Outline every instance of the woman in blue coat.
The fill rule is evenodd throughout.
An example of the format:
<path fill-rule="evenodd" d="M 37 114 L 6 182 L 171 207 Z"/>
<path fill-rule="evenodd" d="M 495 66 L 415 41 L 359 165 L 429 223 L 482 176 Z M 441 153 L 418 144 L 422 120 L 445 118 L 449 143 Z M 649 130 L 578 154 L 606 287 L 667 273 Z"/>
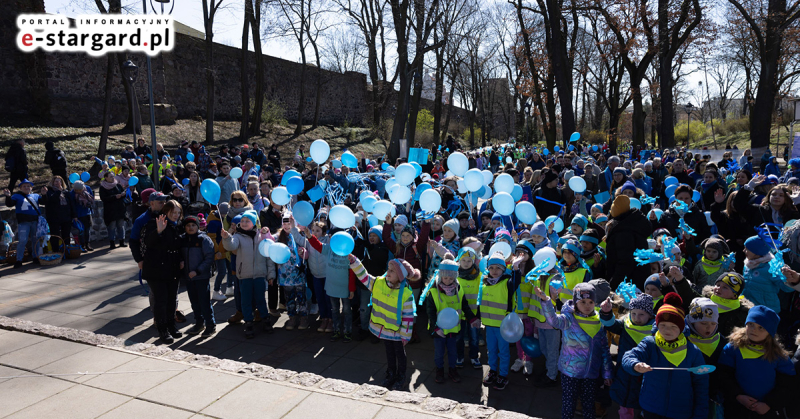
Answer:
<path fill-rule="evenodd" d="M 646 337 L 634 348 L 624 354 L 622 364 L 625 371 L 634 376 L 643 376 L 639 402 L 645 418 L 706 419 L 708 415 L 708 395 L 709 381 L 707 375 L 693 374 L 685 370 L 653 370 L 653 367 L 662 368 L 689 368 L 704 365 L 705 361 L 702 352 L 684 336 L 685 321 L 681 298 L 676 293 L 669 293 L 664 299 L 665 303 L 658 311 L 656 318 L 656 326 L 658 330 L 654 336 Z"/>

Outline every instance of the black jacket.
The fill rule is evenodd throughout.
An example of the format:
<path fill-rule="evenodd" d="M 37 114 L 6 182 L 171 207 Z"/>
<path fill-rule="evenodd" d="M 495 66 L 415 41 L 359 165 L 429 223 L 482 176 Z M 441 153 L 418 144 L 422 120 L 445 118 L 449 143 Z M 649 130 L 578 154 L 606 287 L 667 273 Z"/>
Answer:
<path fill-rule="evenodd" d="M 126 215 L 126 206 L 124 202 L 125 197 L 119 198 L 116 195 L 125 193 L 125 189 L 120 184 L 116 184 L 112 189 L 107 189 L 101 185 L 99 188 L 100 194 L 100 198 L 104 205 L 103 218 L 105 223 L 107 224 L 116 220 L 125 219 Z"/>
<path fill-rule="evenodd" d="M 47 151 L 44 158 L 44 163 L 49 165 L 52 171 L 53 170 L 65 169 L 67 166 L 67 161 L 64 152 L 57 148 L 54 148 Z"/>
<path fill-rule="evenodd" d="M 700 208 L 694 203 L 689 206 L 689 211 L 684 215 L 684 219 L 687 225 L 696 232 L 695 241 L 699 242 L 711 236 L 711 231 L 704 214 Z M 680 224 L 680 217 L 674 208 L 670 207 L 667 211 L 664 212 L 661 218 L 661 223 L 663 227 L 668 229 L 672 237 L 679 237 L 677 231 Z"/>
<path fill-rule="evenodd" d="M 63 190 L 59 191 L 48 187 L 47 193 L 44 197 L 45 215 L 48 223 L 63 223 L 70 222 L 75 216 L 74 208 L 69 197 L 68 191 Z M 61 198 L 63 194 L 63 206 Z"/>
<path fill-rule="evenodd" d="M 271 205 L 259 211 L 259 220 L 262 227 L 268 227 L 271 233 L 274 234 L 281 228 L 282 224 L 282 217 L 281 213 L 276 214 Z"/>
<path fill-rule="evenodd" d="M 26 174 L 28 170 L 28 162 L 26 153 L 23 147 L 17 143 L 14 143 L 10 146 L 6 156 L 7 159 L 13 159 L 13 168 L 10 172 L 22 175 Z"/>
<path fill-rule="evenodd" d="M 607 252 L 606 267 L 608 279 L 612 289 L 616 289 L 619 284 L 626 278 L 631 279 L 640 289 L 644 288 L 643 284 L 650 271 L 649 265 L 639 266 L 634 257 L 634 250 L 639 249 L 648 249 L 647 238 L 651 231 L 651 226 L 645 215 L 636 208 L 612 219 L 613 226 L 607 234 L 606 245 Z"/>
<path fill-rule="evenodd" d="M 180 263 L 182 259 L 181 246 L 181 241 L 177 225 L 168 221 L 166 228 L 159 234 L 157 230 L 157 223 L 156 219 L 151 219 L 144 228 L 143 238 L 145 246 L 144 262 L 142 272 L 142 278 L 149 282 L 156 281 L 164 281 L 177 278 L 180 271 Z"/>
<path fill-rule="evenodd" d="M 733 203 L 735 210 L 741 214 L 749 223 L 751 236 L 756 234 L 752 228 L 760 225 L 764 223 L 778 223 L 772 217 L 772 210 L 769 205 L 749 204 L 750 196 L 750 192 L 742 187 L 737 194 Z M 792 210 L 783 215 L 783 219 L 781 224 L 793 219 L 800 219 L 800 214 L 793 205 Z M 792 199 L 787 196 L 785 199 Z"/>

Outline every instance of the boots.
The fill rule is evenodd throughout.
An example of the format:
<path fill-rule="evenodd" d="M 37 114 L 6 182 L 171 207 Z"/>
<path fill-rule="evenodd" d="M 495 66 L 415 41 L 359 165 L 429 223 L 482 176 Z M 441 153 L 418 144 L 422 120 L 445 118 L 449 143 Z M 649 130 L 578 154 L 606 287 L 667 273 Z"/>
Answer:
<path fill-rule="evenodd" d="M 173 337 L 165 330 L 159 332 L 159 338 L 163 343 L 168 344 L 172 344 L 174 341 Z"/>
<path fill-rule="evenodd" d="M 246 322 L 245 325 L 245 338 L 250 339 L 254 338 L 253 322 Z"/>
<path fill-rule="evenodd" d="M 444 368 L 436 368 L 435 375 L 435 382 L 440 384 L 445 382 Z"/>
<path fill-rule="evenodd" d="M 127 246 L 122 238 L 121 240 L 120 238 L 119 243 L 119 247 L 123 248 Z"/>
<path fill-rule="evenodd" d="M 382 381 L 381 386 L 382 386 L 390 390 L 396 380 L 396 376 L 394 372 L 387 369 L 384 380 Z"/>
<path fill-rule="evenodd" d="M 238 311 L 227 320 L 229 324 L 240 324 L 243 320 L 243 313 L 239 311 Z"/>
<path fill-rule="evenodd" d="M 391 389 L 397 391 L 403 391 L 407 390 L 405 382 L 405 373 L 398 373 L 395 381 Z"/>
<path fill-rule="evenodd" d="M 112 239 L 110 242 L 110 249 L 112 250 L 116 248 L 115 242 Z"/>

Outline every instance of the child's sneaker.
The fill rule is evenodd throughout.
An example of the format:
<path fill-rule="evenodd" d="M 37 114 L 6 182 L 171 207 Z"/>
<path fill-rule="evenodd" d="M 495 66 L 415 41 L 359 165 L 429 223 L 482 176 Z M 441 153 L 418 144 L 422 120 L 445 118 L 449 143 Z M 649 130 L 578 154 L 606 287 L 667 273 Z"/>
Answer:
<path fill-rule="evenodd" d="M 403 374 L 398 374 L 396 379 L 391 389 L 397 391 L 403 391 L 407 390 L 405 383 L 405 375 Z"/>
<path fill-rule="evenodd" d="M 471 359 L 471 363 L 474 369 L 481 369 L 482 367 L 482 365 L 479 358 L 473 358 L 475 359 Z"/>
<path fill-rule="evenodd" d="M 381 384 L 381 386 L 386 387 L 384 388 L 390 389 L 393 385 L 396 379 L 396 377 L 394 373 L 388 370 L 387 370 L 385 374 L 385 377 Z"/>
<path fill-rule="evenodd" d="M 327 319 L 326 322 L 326 324 L 324 332 L 326 333 L 330 333 L 334 331 L 333 327 L 333 323 L 332 319 Z"/>
<path fill-rule="evenodd" d="M 293 330 L 295 327 L 295 323 L 296 317 L 291 317 L 285 322 L 284 327 L 284 329 L 287 330 Z"/>
<path fill-rule="evenodd" d="M 444 368 L 436 368 L 435 375 L 435 382 L 440 384 L 445 382 L 444 372 Z"/>
<path fill-rule="evenodd" d="M 205 328 L 204 324 L 200 323 L 196 324 L 186 332 L 189 335 L 197 335 L 201 333 L 205 330 Z"/>
<path fill-rule="evenodd" d="M 448 371 L 448 376 L 453 382 L 457 383 L 461 382 L 461 378 L 459 373 L 458 372 L 455 368 L 450 368 Z"/>
<path fill-rule="evenodd" d="M 212 295 L 212 299 L 218 301 L 225 301 L 227 298 L 227 296 L 220 291 L 218 290 L 219 291 L 214 291 Z"/>
<path fill-rule="evenodd" d="M 245 336 L 248 340 L 254 338 L 253 323 L 251 322 L 246 322 L 245 325 Z"/>
<path fill-rule="evenodd" d="M 351 333 L 344 333 L 342 341 L 344 343 L 348 343 L 352 341 L 352 337 Z"/>
<path fill-rule="evenodd" d="M 533 374 L 533 363 L 530 361 L 526 361 L 524 364 L 523 374 L 527 376 L 529 376 Z"/>
<path fill-rule="evenodd" d="M 509 381 L 507 377 L 502 376 L 498 376 L 496 380 L 493 388 L 497 390 L 504 390 L 506 387 Z"/>
<path fill-rule="evenodd" d="M 324 332 L 325 330 L 327 320 L 325 319 L 319 319 L 318 324 L 317 332 Z"/>
<path fill-rule="evenodd" d="M 511 367 L 511 370 L 514 372 L 520 372 L 522 369 L 524 365 L 524 360 L 517 358 Z"/>
<path fill-rule="evenodd" d="M 464 366 L 464 359 L 462 358 L 458 358 L 456 362 L 456 368 L 463 368 Z"/>
<path fill-rule="evenodd" d="M 208 327 L 207 326 L 201 335 L 202 338 L 207 338 L 213 336 L 216 332 L 216 326 L 214 325 L 215 326 Z"/>
<path fill-rule="evenodd" d="M 339 340 L 341 337 L 342 336 L 340 332 L 338 331 L 334 331 L 333 334 L 330 339 L 331 342 L 335 342 Z"/>
<path fill-rule="evenodd" d="M 483 381 L 483 385 L 487 387 L 488 387 L 494 384 L 498 376 L 497 372 L 490 370 L 488 374 L 486 376 Z"/>
<path fill-rule="evenodd" d="M 225 295 L 229 297 L 234 296 L 234 290 L 233 286 L 227 286 L 226 288 Z"/>
<path fill-rule="evenodd" d="M 303 330 L 308 329 L 309 325 L 308 317 L 306 316 L 302 316 L 299 323 L 298 330 Z"/>

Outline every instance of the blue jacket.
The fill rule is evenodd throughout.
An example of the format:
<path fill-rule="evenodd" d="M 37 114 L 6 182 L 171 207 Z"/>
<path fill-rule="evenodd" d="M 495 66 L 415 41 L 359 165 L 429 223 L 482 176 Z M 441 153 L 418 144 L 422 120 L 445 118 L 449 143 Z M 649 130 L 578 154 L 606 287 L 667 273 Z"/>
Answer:
<path fill-rule="evenodd" d="M 8 207 L 15 206 L 15 215 L 18 222 L 37 222 L 40 215 L 44 215 L 39 207 L 39 201 L 41 197 L 39 194 L 32 193 L 27 195 L 17 193 L 10 196 L 7 196 L 5 202 Z"/>
<path fill-rule="evenodd" d="M 766 167 L 763 174 L 766 176 L 773 175 L 780 177 L 780 171 L 779 167 L 777 163 L 771 162 Z"/>
<path fill-rule="evenodd" d="M 740 394 L 745 394 L 766 403 L 775 409 L 788 404 L 783 395 L 787 389 L 791 389 L 795 383 L 785 383 L 787 377 L 792 377 L 796 374 L 793 364 L 789 358 L 769 362 L 762 357 L 754 359 L 743 359 L 739 349 L 728 343 L 722 350 L 719 360 L 721 385 L 725 398 L 734 398 Z"/>
<path fill-rule="evenodd" d="M 676 419 L 707 419 L 709 407 L 708 398 L 709 379 L 707 375 L 696 375 L 684 370 L 654 370 L 643 375 L 642 387 L 640 392 L 639 403 L 643 410 Z M 622 360 L 622 366 L 628 374 L 637 377 L 642 375 L 634 370 L 634 366 L 641 361 L 653 367 L 675 367 L 660 352 L 653 336 L 645 338 L 635 347 L 624 354 Z M 677 368 L 686 368 L 704 365 L 705 361 L 702 352 L 695 346 L 687 340 L 687 353 L 685 358 Z"/>
<path fill-rule="evenodd" d="M 562 307 L 561 314 L 556 314 L 553 304 L 543 304 L 544 312 L 548 324 L 554 328 L 562 330 L 562 341 L 558 364 L 559 372 L 573 378 L 584 378 L 595 379 L 599 377 L 609 380 L 613 376 L 611 359 L 607 337 L 602 328 L 596 333 L 594 337 L 590 337 L 579 325 L 576 321 L 574 311 L 574 301 L 569 301 Z"/>
<path fill-rule="evenodd" d="M 71 190 L 68 195 L 74 208 L 76 218 L 79 218 L 87 216 L 94 214 L 93 213 L 92 207 L 85 207 L 79 204 L 74 190 Z M 89 185 L 85 185 L 86 191 L 94 198 L 94 193 Z"/>
<path fill-rule="evenodd" d="M 639 397 L 642 381 L 642 376 L 633 376 L 625 371 L 621 362 L 617 362 L 615 368 L 613 382 L 610 391 L 611 398 L 621 406 L 630 408 L 639 409 Z M 626 330 L 622 319 L 614 319 L 613 313 L 606 314 L 601 312 L 600 315 L 602 323 L 607 331 L 619 335 L 618 354 L 624 354 L 631 349 L 637 346 L 635 341 Z M 651 319 L 650 325 L 655 321 Z"/>
<path fill-rule="evenodd" d="M 756 305 L 763 305 L 768 307 L 778 313 L 781 311 L 780 302 L 778 295 L 778 291 L 784 291 L 790 293 L 794 290 L 783 282 L 780 278 L 773 275 L 769 272 L 769 263 L 762 263 L 754 269 L 750 269 L 745 265 L 743 272 L 745 283 L 744 289 L 742 295 Z"/>
<path fill-rule="evenodd" d="M 144 256 L 141 252 L 141 232 L 148 222 L 153 219 L 153 215 L 152 211 L 148 209 L 135 220 L 132 226 L 129 242 L 132 255 L 134 259 L 137 263 L 143 261 Z"/>

